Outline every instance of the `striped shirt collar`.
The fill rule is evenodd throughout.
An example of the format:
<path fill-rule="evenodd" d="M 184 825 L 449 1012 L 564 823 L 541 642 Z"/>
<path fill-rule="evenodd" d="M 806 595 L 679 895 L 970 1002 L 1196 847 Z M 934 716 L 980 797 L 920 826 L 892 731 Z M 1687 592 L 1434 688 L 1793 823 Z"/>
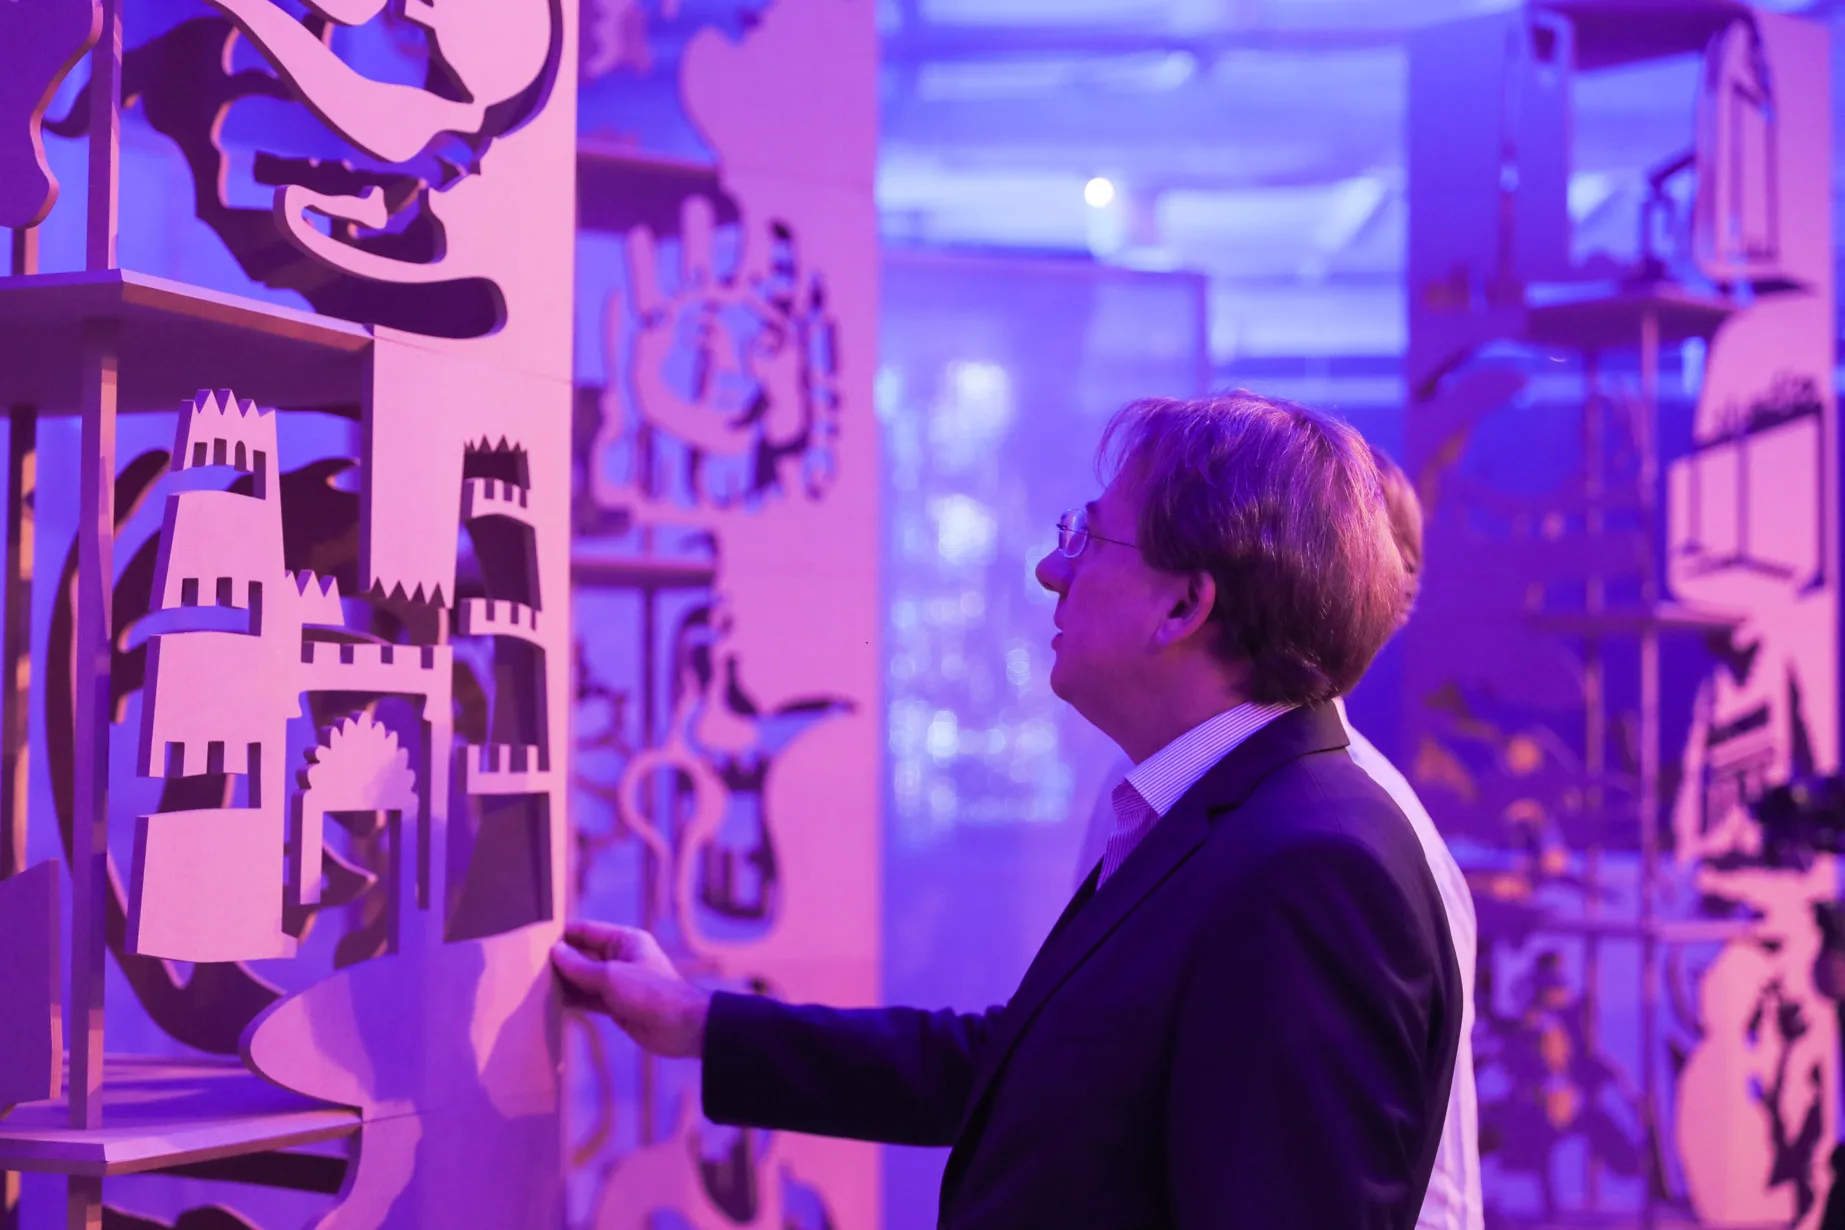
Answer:
<path fill-rule="evenodd" d="M 1126 780 L 1145 801 L 1155 816 L 1164 816 L 1205 773 L 1237 747 L 1279 717 L 1297 707 L 1290 704 L 1260 705 L 1247 701 L 1207 719 L 1161 748 L 1127 774 Z"/>

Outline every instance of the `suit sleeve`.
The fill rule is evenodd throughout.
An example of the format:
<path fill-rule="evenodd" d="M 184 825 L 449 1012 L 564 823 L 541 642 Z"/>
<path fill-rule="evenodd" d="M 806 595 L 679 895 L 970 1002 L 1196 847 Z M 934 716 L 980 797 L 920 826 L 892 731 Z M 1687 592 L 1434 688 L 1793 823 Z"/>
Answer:
<path fill-rule="evenodd" d="M 1182 992 L 1168 1090 L 1168 1186 L 1177 1228 L 1256 1226 L 1269 1230 L 1317 1230 L 1332 1226 L 1383 1230 L 1412 1224 L 1429 1172 L 1428 1124 L 1441 1117 L 1447 1091 L 1431 1060 L 1430 1021 L 1440 1007 L 1445 937 L 1372 853 L 1340 837 L 1324 837 L 1277 853 L 1247 884 L 1222 902 L 1208 923 Z"/>
<path fill-rule="evenodd" d="M 897 1144 L 940 1146 L 951 1144 L 961 1123 L 978 1061 L 1001 1008 L 975 1015 L 900 1008 L 846 1010 L 785 1004 L 765 997 L 719 993 L 712 999 L 703 1048 L 703 1105 L 706 1116 L 717 1122 Z"/>

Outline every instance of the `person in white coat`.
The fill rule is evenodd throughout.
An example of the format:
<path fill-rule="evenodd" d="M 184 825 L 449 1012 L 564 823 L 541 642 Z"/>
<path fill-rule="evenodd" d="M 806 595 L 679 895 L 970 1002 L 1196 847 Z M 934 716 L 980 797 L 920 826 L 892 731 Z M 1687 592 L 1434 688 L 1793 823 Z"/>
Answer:
<path fill-rule="evenodd" d="M 1478 1116 L 1471 1036 L 1475 1016 L 1474 999 L 1477 928 L 1474 904 L 1465 878 L 1427 811 L 1402 773 L 1361 733 L 1353 727 L 1341 698 L 1336 703 L 1350 739 L 1349 753 L 1356 764 L 1390 795 L 1415 830 L 1444 907 L 1464 991 L 1461 1035 L 1439 1151 L 1418 1219 L 1417 1230 L 1482 1230 L 1484 1222 L 1478 1143 Z M 1422 512 L 1413 487 L 1401 469 L 1373 444 L 1371 451 L 1383 480 L 1392 529 L 1411 587 L 1402 608 L 1405 623 L 1412 611 L 1422 563 Z M 1123 754 L 1103 775 L 1087 825 L 1075 877 L 1079 884 L 1102 856 L 1107 840 L 1117 823 L 1111 795 L 1135 765 Z"/>

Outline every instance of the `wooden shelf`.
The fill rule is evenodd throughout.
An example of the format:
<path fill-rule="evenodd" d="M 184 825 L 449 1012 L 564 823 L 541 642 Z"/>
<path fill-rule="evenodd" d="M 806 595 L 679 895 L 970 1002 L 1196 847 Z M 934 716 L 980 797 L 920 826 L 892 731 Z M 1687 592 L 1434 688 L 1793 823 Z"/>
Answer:
<path fill-rule="evenodd" d="M 641 554 L 631 548 L 579 537 L 571 542 L 571 573 L 573 584 L 589 588 L 657 590 L 705 588 L 715 583 L 717 567 L 714 558 L 693 556 L 666 557 Z"/>
<path fill-rule="evenodd" d="M 31 404 L 50 416 L 78 412 L 85 321 L 115 320 L 120 326 L 119 407 L 122 412 L 157 411 L 169 413 L 202 388 L 228 388 L 263 405 L 285 408 L 350 407 L 355 414 L 363 396 L 372 333 L 363 326 L 269 303 L 223 294 L 129 270 L 0 278 L 0 405 Z"/>
<path fill-rule="evenodd" d="M 1637 635 L 1644 632 L 1703 634 L 1732 630 L 1746 621 L 1740 614 L 1668 602 L 1649 607 L 1615 607 L 1596 613 L 1582 611 L 1534 612 L 1527 617 L 1534 626 L 1555 633 L 1586 636 L 1605 635 Z"/>
<path fill-rule="evenodd" d="M 1570 18 L 1574 29 L 1575 68 L 1588 71 L 1667 56 L 1701 54 L 1712 36 L 1733 20 L 1747 17 L 1751 10 L 1739 0 L 1542 0 L 1538 7 Z"/>
<path fill-rule="evenodd" d="M 1763 921 L 1746 919 L 1697 919 L 1665 920 L 1644 924 L 1633 918 L 1605 917 L 1595 918 L 1575 918 L 1551 917 L 1539 925 L 1538 930 L 1548 933 L 1636 939 L 1649 935 L 1663 942 L 1681 944 L 1723 943 L 1764 935 L 1769 929 Z"/>
<path fill-rule="evenodd" d="M 1526 338 L 1534 343 L 1585 350 L 1632 348 L 1640 346 L 1642 321 L 1649 312 L 1658 319 L 1658 340 L 1661 345 L 1675 345 L 1691 338 L 1709 339 L 1738 306 L 1728 299 L 1695 293 L 1668 283 L 1634 286 L 1598 282 L 1539 284 L 1528 288 Z"/>
<path fill-rule="evenodd" d="M 0 1122 L 0 1170 L 101 1176 L 133 1173 L 335 1139 L 357 1131 L 361 1121 L 357 1110 L 322 1103 L 285 1090 L 250 1073 L 239 1061 L 227 1059 L 176 1060 L 112 1055 L 104 1063 L 103 1127 L 95 1130 L 70 1129 L 66 1099 L 20 1105 Z"/>

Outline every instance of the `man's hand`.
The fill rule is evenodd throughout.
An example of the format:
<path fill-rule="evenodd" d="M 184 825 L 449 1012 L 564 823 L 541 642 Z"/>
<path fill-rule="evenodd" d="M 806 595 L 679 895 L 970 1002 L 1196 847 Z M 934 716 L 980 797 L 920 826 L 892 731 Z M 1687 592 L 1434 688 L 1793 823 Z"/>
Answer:
<path fill-rule="evenodd" d="M 711 995 L 685 981 L 651 935 L 644 930 L 591 921 L 569 923 L 562 940 L 552 948 L 552 961 L 572 1006 L 606 1013 L 643 1048 L 665 1058 L 699 1058 Z"/>

